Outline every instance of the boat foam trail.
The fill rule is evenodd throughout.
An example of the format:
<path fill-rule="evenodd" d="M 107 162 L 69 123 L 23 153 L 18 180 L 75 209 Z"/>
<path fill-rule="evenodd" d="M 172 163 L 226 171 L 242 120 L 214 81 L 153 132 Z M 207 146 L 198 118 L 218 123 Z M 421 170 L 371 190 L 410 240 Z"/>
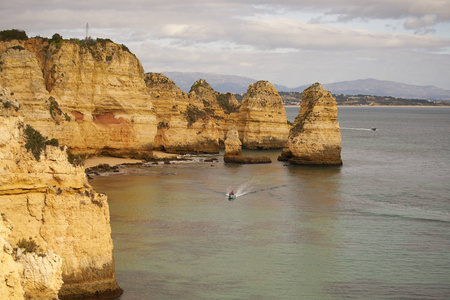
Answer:
<path fill-rule="evenodd" d="M 353 130 L 368 131 L 373 131 L 373 129 L 367 128 L 355 128 L 341 127 L 341 129 L 349 130 Z"/>

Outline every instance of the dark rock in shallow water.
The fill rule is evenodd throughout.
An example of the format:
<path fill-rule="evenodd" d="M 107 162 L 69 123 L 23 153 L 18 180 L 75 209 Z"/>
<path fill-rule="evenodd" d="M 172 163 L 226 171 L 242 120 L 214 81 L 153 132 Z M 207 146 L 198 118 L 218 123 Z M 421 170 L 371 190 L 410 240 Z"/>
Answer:
<path fill-rule="evenodd" d="M 287 161 L 292 164 L 296 165 L 315 166 L 340 166 L 342 165 L 342 161 L 338 162 L 334 161 L 318 161 L 303 159 L 298 158 L 282 159 L 279 158 L 278 160 L 281 161 Z"/>
<path fill-rule="evenodd" d="M 245 156 L 224 156 L 224 162 L 226 163 L 245 164 L 261 164 L 270 163 L 272 162 L 270 158 L 262 156 L 261 157 Z"/>

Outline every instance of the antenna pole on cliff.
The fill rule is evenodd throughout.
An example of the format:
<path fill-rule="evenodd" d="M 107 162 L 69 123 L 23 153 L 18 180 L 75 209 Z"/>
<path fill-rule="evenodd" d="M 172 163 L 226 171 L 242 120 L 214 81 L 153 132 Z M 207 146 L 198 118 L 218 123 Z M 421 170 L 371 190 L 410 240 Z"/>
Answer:
<path fill-rule="evenodd" d="M 85 39 L 86 43 L 88 39 L 88 35 L 89 25 L 90 24 L 86 23 L 86 37 Z"/>

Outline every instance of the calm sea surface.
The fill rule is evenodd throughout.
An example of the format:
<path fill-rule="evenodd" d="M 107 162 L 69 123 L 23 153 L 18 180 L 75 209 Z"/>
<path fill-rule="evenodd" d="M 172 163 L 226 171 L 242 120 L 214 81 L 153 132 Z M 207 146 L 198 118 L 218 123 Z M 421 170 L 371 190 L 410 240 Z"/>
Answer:
<path fill-rule="evenodd" d="M 330 168 L 291 166 L 275 160 L 281 151 L 245 152 L 245 154 L 270 156 L 274 163 L 266 165 L 225 165 L 220 154 L 218 163 L 199 163 L 127 168 L 127 174 L 98 177 L 91 181 L 96 190 L 109 195 L 117 279 L 125 292 L 121 299 L 400 299 L 450 299 L 450 108 L 400 108 L 340 107 L 338 119 L 341 125 L 343 166 Z M 298 112 L 298 108 L 287 108 L 288 117 L 292 122 Z M 224 195 L 232 189 L 239 195 L 230 202 Z"/>

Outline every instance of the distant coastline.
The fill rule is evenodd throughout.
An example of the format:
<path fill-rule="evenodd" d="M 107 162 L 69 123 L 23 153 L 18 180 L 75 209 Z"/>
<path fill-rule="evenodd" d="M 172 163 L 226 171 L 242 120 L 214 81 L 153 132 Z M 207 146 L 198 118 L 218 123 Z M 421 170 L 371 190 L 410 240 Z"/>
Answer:
<path fill-rule="evenodd" d="M 423 108 L 427 107 L 432 108 L 450 108 L 450 105 L 435 105 L 437 106 L 431 105 L 337 105 L 337 107 L 375 107 L 373 108 L 380 107 L 408 107 Z M 285 105 L 285 107 L 300 107 L 300 105 Z"/>

